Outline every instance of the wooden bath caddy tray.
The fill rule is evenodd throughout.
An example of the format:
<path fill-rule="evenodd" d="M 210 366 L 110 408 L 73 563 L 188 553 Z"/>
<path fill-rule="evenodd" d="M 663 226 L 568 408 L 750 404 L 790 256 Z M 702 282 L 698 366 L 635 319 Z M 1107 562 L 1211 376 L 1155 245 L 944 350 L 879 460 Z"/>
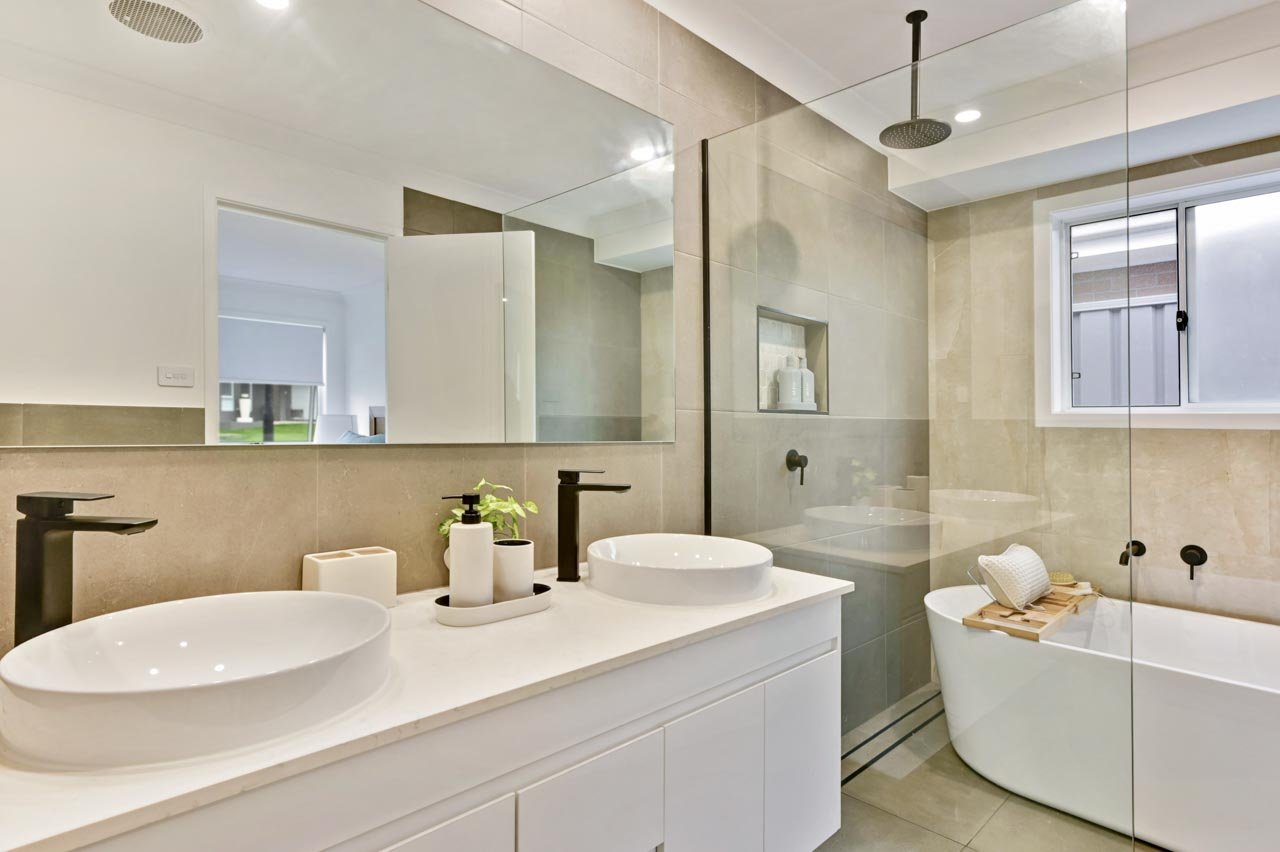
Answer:
<path fill-rule="evenodd" d="M 1043 611 L 1031 609 L 1016 611 L 993 601 L 962 620 L 965 625 L 978 629 L 1002 632 L 1015 637 L 1034 641 L 1038 641 L 1049 636 L 1064 623 L 1067 617 L 1091 605 L 1097 594 L 1075 595 L 1055 589 L 1034 602 L 1034 606 L 1043 607 Z"/>

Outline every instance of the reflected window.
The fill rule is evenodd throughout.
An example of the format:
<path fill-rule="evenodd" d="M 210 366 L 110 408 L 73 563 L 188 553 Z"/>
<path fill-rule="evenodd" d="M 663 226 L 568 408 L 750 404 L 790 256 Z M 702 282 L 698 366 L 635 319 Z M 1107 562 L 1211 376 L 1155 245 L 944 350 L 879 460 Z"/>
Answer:
<path fill-rule="evenodd" d="M 297 385 L 220 382 L 219 443 L 310 443 L 315 433 L 318 387 L 313 385 Z"/>

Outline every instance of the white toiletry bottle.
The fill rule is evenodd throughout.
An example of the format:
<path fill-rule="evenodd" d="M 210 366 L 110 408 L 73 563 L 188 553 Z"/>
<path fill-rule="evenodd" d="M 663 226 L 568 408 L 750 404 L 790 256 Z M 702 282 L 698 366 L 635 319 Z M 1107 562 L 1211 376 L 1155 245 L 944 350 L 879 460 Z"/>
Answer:
<path fill-rule="evenodd" d="M 449 605 L 453 607 L 471 607 L 493 604 L 493 525 L 482 521 L 478 508 L 480 498 L 478 494 L 469 492 L 459 496 L 442 498 L 462 500 L 464 511 L 459 522 L 451 525 L 449 537 L 450 564 Z"/>
<path fill-rule="evenodd" d="M 806 404 L 813 404 L 816 402 L 815 391 L 815 375 L 807 366 L 807 358 L 803 356 L 799 358 L 799 366 L 802 379 L 802 402 Z"/>
<path fill-rule="evenodd" d="M 799 362 L 796 356 L 788 355 L 786 359 L 786 366 L 778 371 L 778 394 L 779 406 L 784 408 L 798 406 L 803 402 L 802 387 L 802 376 L 799 366 Z"/>

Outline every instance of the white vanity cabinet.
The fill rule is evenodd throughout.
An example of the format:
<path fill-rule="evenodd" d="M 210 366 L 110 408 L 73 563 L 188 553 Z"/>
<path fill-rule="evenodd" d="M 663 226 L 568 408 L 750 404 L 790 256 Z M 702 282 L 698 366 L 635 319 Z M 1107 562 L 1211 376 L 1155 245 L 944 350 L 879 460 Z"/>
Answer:
<path fill-rule="evenodd" d="M 516 852 L 516 795 L 508 795 L 386 848 L 384 852 L 458 852 L 462 850 L 483 850 L 487 852 Z"/>
<path fill-rule="evenodd" d="M 832 596 L 661 650 L 636 653 L 626 664 L 347 756 L 110 837 L 90 846 L 99 852 L 225 852 L 577 852 L 809 852 L 839 828 L 840 602 Z"/>
<path fill-rule="evenodd" d="M 607 849 L 622 852 L 646 852 L 663 843 L 663 793 L 664 775 L 663 730 L 655 731 L 523 789 L 518 794 L 517 838 L 519 852 L 600 852 Z"/>
<path fill-rule="evenodd" d="M 665 727 L 665 798 L 666 828 L 664 852 L 761 852 L 764 847 L 765 753 L 765 688 L 761 684 L 674 721 Z"/>

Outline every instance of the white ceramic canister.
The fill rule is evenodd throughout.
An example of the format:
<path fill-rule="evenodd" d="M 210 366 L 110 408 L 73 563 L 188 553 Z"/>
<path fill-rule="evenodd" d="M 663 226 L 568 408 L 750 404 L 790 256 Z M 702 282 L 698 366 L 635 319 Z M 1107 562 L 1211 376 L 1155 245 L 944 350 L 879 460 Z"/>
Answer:
<path fill-rule="evenodd" d="M 501 602 L 527 597 L 533 594 L 534 566 L 535 566 L 534 543 L 526 539 L 506 539 L 493 542 L 493 561 L 494 603 Z"/>

